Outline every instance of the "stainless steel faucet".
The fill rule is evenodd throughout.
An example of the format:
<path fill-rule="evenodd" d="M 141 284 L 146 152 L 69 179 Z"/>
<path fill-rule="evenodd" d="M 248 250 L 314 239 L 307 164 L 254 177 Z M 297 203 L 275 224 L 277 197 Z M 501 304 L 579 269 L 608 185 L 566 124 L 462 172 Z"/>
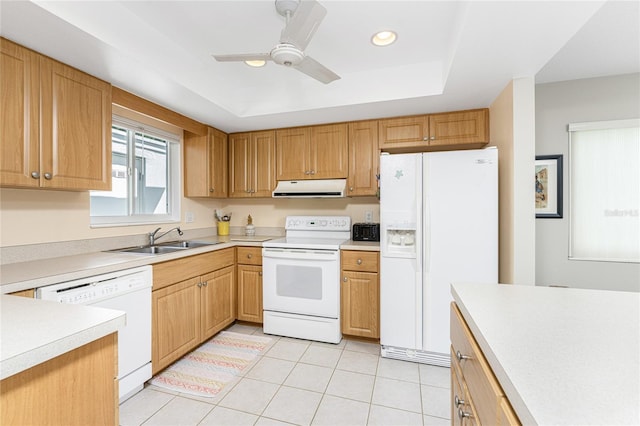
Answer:
<path fill-rule="evenodd" d="M 149 245 L 152 246 L 155 244 L 156 240 L 161 238 L 170 232 L 174 230 L 177 230 L 178 234 L 182 237 L 183 233 L 180 229 L 180 227 L 175 227 L 159 235 L 156 235 L 161 228 L 160 227 L 155 230 L 155 231 L 151 232 L 148 234 L 149 238 Z"/>

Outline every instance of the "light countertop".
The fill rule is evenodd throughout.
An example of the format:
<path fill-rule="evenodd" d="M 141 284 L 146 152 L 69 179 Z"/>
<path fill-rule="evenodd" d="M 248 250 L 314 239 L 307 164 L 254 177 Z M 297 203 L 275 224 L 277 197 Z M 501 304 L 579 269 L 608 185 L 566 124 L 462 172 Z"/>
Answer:
<path fill-rule="evenodd" d="M 63 304 L 56 302 L 5 295 L 0 295 L 0 379 L 4 379 L 60 355 L 112 333 L 125 325 L 125 313 L 121 311 L 81 305 Z"/>
<path fill-rule="evenodd" d="M 454 298 L 506 395 L 523 424 L 585 425 L 628 424 L 640 425 L 640 293 L 627 292 L 507 285 L 453 284 L 452 291 Z"/>
<path fill-rule="evenodd" d="M 372 241 L 356 241 L 350 240 L 340 245 L 340 250 L 348 250 L 369 251 L 380 251 L 380 243 Z"/>
<path fill-rule="evenodd" d="M 96 252 L 0 265 L 0 293 L 5 294 L 54 284 L 112 272 L 135 267 L 163 262 L 189 256 L 236 246 L 256 246 L 261 247 L 263 242 L 281 236 L 261 236 L 249 237 L 241 235 L 231 235 L 227 236 L 215 236 L 193 239 L 197 241 L 216 243 L 215 245 L 199 247 L 187 250 L 158 255 L 112 252 Z M 349 240 L 340 247 L 344 250 L 379 250 L 379 242 L 362 242 Z"/>
<path fill-rule="evenodd" d="M 54 284 L 117 271 L 130 268 L 158 263 L 185 257 L 236 246 L 262 246 L 262 240 L 277 237 L 264 237 L 260 236 L 253 240 L 249 240 L 243 236 L 229 235 L 231 236 L 214 236 L 194 239 L 194 241 L 211 242 L 215 245 L 199 247 L 165 254 L 153 255 L 136 253 L 104 252 L 96 252 L 0 265 L 0 293 L 5 294 Z"/>

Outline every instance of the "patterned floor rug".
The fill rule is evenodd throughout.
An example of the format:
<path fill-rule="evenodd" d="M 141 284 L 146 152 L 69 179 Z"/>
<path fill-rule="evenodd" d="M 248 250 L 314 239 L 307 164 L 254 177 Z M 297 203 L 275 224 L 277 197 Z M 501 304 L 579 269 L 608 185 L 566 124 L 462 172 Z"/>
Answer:
<path fill-rule="evenodd" d="M 151 379 L 150 384 L 179 392 L 208 397 L 214 397 L 255 359 L 267 346 L 272 338 L 223 331 L 190 353 L 185 356 Z"/>

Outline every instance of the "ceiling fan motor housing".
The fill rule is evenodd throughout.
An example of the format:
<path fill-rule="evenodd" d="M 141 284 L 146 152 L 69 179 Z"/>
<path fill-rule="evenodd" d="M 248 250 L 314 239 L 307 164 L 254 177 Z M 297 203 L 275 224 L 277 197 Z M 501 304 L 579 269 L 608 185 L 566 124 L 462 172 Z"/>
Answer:
<path fill-rule="evenodd" d="M 270 53 L 272 60 L 278 64 L 288 66 L 295 66 L 301 63 L 305 56 L 304 56 L 303 52 L 298 49 L 294 46 L 286 43 L 282 43 L 277 45 Z"/>

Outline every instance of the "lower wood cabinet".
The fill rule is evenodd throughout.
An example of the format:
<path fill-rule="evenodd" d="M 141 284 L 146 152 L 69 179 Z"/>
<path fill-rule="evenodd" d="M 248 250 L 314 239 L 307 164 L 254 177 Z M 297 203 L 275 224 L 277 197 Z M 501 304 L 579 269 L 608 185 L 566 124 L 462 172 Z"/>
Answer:
<path fill-rule="evenodd" d="M 230 248 L 153 265 L 154 285 L 152 295 L 152 369 L 154 374 L 163 369 L 195 347 L 235 321 L 236 313 L 235 258 L 235 248 Z M 174 282 L 179 275 L 187 279 Z"/>
<path fill-rule="evenodd" d="M 212 272 L 201 277 L 201 339 L 205 340 L 211 337 L 228 325 L 234 322 L 236 317 L 236 305 L 235 270 L 235 266 L 229 266 L 220 270 Z"/>
<path fill-rule="evenodd" d="M 10 295 L 22 297 L 34 298 L 35 296 L 35 290 L 33 289 L 27 289 L 29 290 L 25 290 L 14 292 L 15 293 L 10 293 Z"/>
<path fill-rule="evenodd" d="M 452 424 L 497 425 L 521 425 L 509 402 L 472 334 L 455 303 L 452 302 L 450 327 L 451 339 L 451 362 L 452 384 L 451 390 L 452 408 Z"/>
<path fill-rule="evenodd" d="M 342 280 L 341 285 L 341 329 L 343 334 L 378 339 L 380 335 L 379 316 L 379 293 L 378 252 L 364 251 L 348 251 L 342 250 L 341 255 Z"/>
<path fill-rule="evenodd" d="M 237 252 L 238 302 L 237 319 L 250 322 L 259 323 L 263 323 L 263 304 L 262 281 L 262 256 L 260 247 L 238 247 Z"/>
<path fill-rule="evenodd" d="M 0 425 L 118 425 L 117 342 L 117 334 L 113 333 L 0 381 Z"/>

